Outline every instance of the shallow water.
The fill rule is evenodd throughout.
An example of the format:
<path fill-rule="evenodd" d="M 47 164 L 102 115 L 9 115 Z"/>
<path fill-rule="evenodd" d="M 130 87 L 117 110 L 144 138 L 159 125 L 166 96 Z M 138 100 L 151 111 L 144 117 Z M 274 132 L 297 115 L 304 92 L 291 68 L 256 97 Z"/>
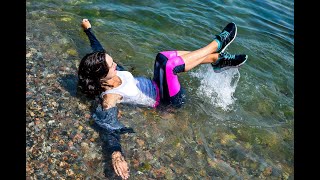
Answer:
<path fill-rule="evenodd" d="M 208 64 L 179 75 L 180 84 L 187 89 L 188 102 L 181 109 L 171 112 L 164 110 L 121 105 L 123 123 L 134 128 L 136 133 L 122 136 L 122 144 L 131 172 L 131 179 L 250 179 L 254 178 L 271 179 L 293 179 L 294 117 L 293 94 L 294 76 L 293 1 L 206 1 L 194 0 L 187 3 L 178 3 L 174 1 L 107 1 L 45 0 L 39 1 L 33 0 L 26 2 L 26 74 L 27 90 L 26 94 L 27 172 L 26 176 L 31 179 L 92 179 L 115 178 L 109 169 L 102 152 L 103 143 L 93 125 L 90 112 L 93 101 L 77 92 L 77 67 L 81 58 L 91 50 L 86 36 L 81 29 L 80 24 L 82 18 L 89 18 L 93 26 L 94 33 L 117 63 L 123 65 L 135 75 L 152 76 L 154 58 L 158 51 L 175 49 L 182 50 L 194 50 L 205 45 L 231 20 L 238 25 L 238 33 L 236 38 L 226 51 L 230 53 L 246 53 L 250 58 L 240 69 L 232 69 L 219 73 L 214 73 Z"/>

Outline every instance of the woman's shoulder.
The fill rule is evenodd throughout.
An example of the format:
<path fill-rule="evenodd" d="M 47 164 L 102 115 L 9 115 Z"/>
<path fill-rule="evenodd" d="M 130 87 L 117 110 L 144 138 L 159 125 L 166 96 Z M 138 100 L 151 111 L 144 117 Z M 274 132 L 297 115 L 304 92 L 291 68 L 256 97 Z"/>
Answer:
<path fill-rule="evenodd" d="M 114 106 L 121 101 L 122 97 L 121 95 L 113 93 L 109 93 L 111 94 L 104 94 L 102 97 L 102 102 L 103 108 L 107 109 L 112 107 L 116 107 Z"/>
<path fill-rule="evenodd" d="M 121 76 L 129 77 L 133 77 L 132 73 L 128 71 L 117 71 L 117 75 L 123 77 Z"/>
<path fill-rule="evenodd" d="M 131 74 L 131 72 L 127 71 L 117 71 L 117 74 Z"/>

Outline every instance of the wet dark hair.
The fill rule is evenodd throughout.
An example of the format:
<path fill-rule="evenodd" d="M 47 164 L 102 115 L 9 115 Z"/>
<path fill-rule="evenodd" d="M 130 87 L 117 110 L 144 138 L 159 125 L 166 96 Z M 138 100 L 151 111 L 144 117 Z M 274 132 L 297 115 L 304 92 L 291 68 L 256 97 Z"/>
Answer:
<path fill-rule="evenodd" d="M 78 70 L 78 88 L 79 88 L 81 92 L 90 97 L 93 97 L 100 94 L 100 93 L 104 91 L 101 86 L 100 80 L 105 77 L 108 73 L 109 72 L 109 68 L 106 62 L 105 56 L 105 52 L 103 51 L 99 51 L 101 52 L 96 52 L 90 53 L 85 55 L 80 62 Z"/>

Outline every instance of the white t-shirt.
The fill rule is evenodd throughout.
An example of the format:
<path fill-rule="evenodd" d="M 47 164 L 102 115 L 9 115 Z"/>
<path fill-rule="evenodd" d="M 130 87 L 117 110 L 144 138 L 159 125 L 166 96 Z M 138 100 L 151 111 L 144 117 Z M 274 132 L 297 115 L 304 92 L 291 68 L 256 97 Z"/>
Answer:
<path fill-rule="evenodd" d="M 130 72 L 126 71 L 117 71 L 117 75 L 121 79 L 122 83 L 121 85 L 117 87 L 110 90 L 107 90 L 100 94 L 102 98 L 105 94 L 118 94 L 122 96 L 123 97 L 121 101 L 119 102 L 123 103 L 136 104 L 146 106 L 155 107 L 157 102 L 156 103 L 157 95 L 157 89 L 154 82 L 150 79 L 143 77 L 133 77 L 133 76 Z"/>

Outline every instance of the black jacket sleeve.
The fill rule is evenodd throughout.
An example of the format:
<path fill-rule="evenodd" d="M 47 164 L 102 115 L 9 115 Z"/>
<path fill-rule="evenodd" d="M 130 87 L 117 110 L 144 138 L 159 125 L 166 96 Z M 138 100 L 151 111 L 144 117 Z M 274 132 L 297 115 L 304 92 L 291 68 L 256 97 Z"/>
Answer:
<path fill-rule="evenodd" d="M 109 109 L 105 110 L 102 108 L 101 104 L 99 104 L 96 109 L 92 116 L 94 119 L 96 124 L 97 124 L 102 128 L 108 131 L 109 132 L 113 132 L 121 134 L 129 132 L 128 133 L 134 132 L 132 128 L 126 127 L 118 120 L 118 109 L 117 107 L 113 107 Z"/>
<path fill-rule="evenodd" d="M 133 129 L 128 127 L 126 127 L 119 121 L 117 117 L 118 115 L 118 109 L 119 108 L 115 107 L 105 110 L 102 107 L 100 103 L 95 110 L 92 116 L 94 119 L 96 124 L 102 129 L 103 133 L 103 140 L 106 144 L 105 148 L 108 152 L 110 154 L 115 151 L 119 151 L 122 152 L 121 148 L 120 139 L 120 134 L 127 133 L 134 133 Z"/>
<path fill-rule="evenodd" d="M 90 45 L 93 51 L 93 52 L 97 52 L 100 51 L 105 52 L 104 48 L 102 46 L 95 36 L 93 32 L 92 33 L 91 28 L 89 28 L 85 30 L 84 31 L 88 37 L 89 41 L 90 41 Z"/>
<path fill-rule="evenodd" d="M 89 41 L 90 41 L 90 45 L 94 53 L 95 52 L 106 52 L 104 48 L 103 48 L 101 44 L 96 37 L 92 31 L 91 28 L 89 28 L 85 30 L 84 31 L 88 37 Z M 122 66 L 118 64 L 116 68 L 116 70 L 121 71 L 125 71 L 125 68 Z"/>
<path fill-rule="evenodd" d="M 101 135 L 104 143 L 103 149 L 107 152 L 107 154 L 111 155 L 112 153 L 116 151 L 120 151 L 122 153 L 121 143 L 120 142 L 121 138 L 119 133 L 115 133 L 106 131 L 107 130 L 103 130 L 102 129 L 103 133 L 99 135 Z"/>

